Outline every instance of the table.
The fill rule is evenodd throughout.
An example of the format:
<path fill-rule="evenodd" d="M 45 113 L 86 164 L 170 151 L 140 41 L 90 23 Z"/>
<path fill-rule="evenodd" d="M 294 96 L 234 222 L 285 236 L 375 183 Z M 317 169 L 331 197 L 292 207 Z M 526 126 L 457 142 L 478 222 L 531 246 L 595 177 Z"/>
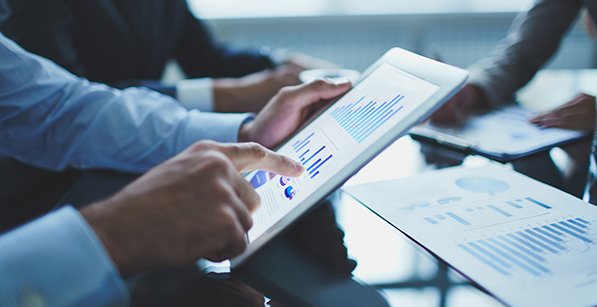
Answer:
<path fill-rule="evenodd" d="M 263 306 L 267 301 L 270 306 L 437 306 L 501 306 L 500 302 L 451 269 L 446 264 L 415 243 L 342 191 L 337 191 L 323 203 L 274 240 L 237 270 L 230 273 L 223 272 L 206 274 L 193 265 L 150 272 L 129 280 L 133 306 L 166 306 L 188 305 Z M 471 156 L 434 145 L 417 142 L 405 136 L 396 142 L 349 180 L 346 185 L 402 178 L 439 168 L 461 165 L 473 167 L 496 162 L 477 156 Z M 513 169 L 578 196 L 583 196 L 587 175 L 590 140 L 517 160 L 510 164 Z M 542 71 L 518 96 L 524 105 L 541 111 L 550 108 L 579 91 L 589 91 L 597 78 L 597 70 L 568 71 Z M 84 174 L 61 202 L 76 205 L 83 205 L 116 192 L 138 176 L 104 171 L 94 171 Z M 559 89 L 547 95 L 544 88 Z"/>
<path fill-rule="evenodd" d="M 195 265 L 150 272 L 129 281 L 134 306 L 212 305 L 216 303 L 228 306 L 263 306 L 266 297 L 271 299 L 271 306 L 460 306 L 501 306 L 499 302 L 472 284 L 453 270 L 347 195 L 338 190 L 314 211 L 308 214 L 254 256 L 243 266 L 231 273 L 201 273 Z M 476 156 L 465 156 L 417 142 L 405 136 L 391 146 L 346 183 L 357 184 L 376 180 L 400 178 L 436 168 L 455 165 L 476 166 L 495 162 Z M 109 195 L 137 176 L 98 171 L 85 174 L 66 196 L 63 202 L 78 205 Z"/>
<path fill-rule="evenodd" d="M 205 274 L 196 265 L 152 271 L 128 280 L 133 306 L 183 306 L 187 305 L 262 306 L 267 302 L 272 306 L 430 306 L 501 306 L 500 302 L 451 269 L 444 263 L 340 190 L 274 240 L 236 271 Z M 496 162 L 477 156 L 469 156 L 444 148 L 417 142 L 405 136 L 397 141 L 348 181 L 347 185 L 402 178 L 439 168 L 460 165 L 474 167 Z M 513 162 L 510 167 L 576 195 L 582 196 L 587 172 L 590 141 L 585 141 Z M 72 187 L 61 202 L 81 206 L 113 194 L 139 175 L 92 170 L 84 174 Z M 541 98 L 542 88 L 551 87 L 545 84 L 563 84 L 564 80 L 571 79 L 570 91 L 584 90 L 584 88 L 572 88 L 574 84 L 587 84 L 591 88 L 597 74 L 592 70 L 579 72 L 561 71 L 542 72 L 537 85 L 532 84 L 521 93 L 521 100 L 526 103 L 545 104 L 549 97 Z M 556 94 L 563 98 L 570 93 L 560 91 Z M 534 87 L 539 90 L 533 94 Z"/>

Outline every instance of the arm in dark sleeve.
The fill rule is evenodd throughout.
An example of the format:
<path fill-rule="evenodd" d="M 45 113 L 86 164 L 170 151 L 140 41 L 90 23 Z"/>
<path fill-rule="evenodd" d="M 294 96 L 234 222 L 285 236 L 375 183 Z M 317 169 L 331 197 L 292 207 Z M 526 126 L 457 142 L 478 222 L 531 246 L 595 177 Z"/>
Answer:
<path fill-rule="evenodd" d="M 538 0 L 534 6 L 527 12 L 520 14 L 512 25 L 508 35 L 499 45 L 489 57 L 476 64 L 472 69 L 471 76 L 469 82 L 477 85 L 484 89 L 491 102 L 497 104 L 512 100 L 515 93 L 530 80 L 536 73 L 554 54 L 557 50 L 563 37 L 572 25 L 582 6 L 581 0 Z"/>
<path fill-rule="evenodd" d="M 241 125 L 251 118 L 250 114 L 224 114 L 187 111 L 172 99 L 146 90 L 134 89 L 119 91 L 75 77 L 49 61 L 25 51 L 0 33 L 0 156 L 8 156 L 37 167 L 55 170 L 61 170 L 71 167 L 82 169 L 100 168 L 129 172 L 144 172 L 180 152 L 198 140 L 207 139 L 223 142 L 236 142 Z"/>
<path fill-rule="evenodd" d="M 186 5 L 184 32 L 181 37 L 179 45 L 177 49 L 177 59 L 183 70 L 188 76 L 193 78 L 206 77 L 218 78 L 227 77 L 239 77 L 265 69 L 269 68 L 273 68 L 273 64 L 269 57 L 256 50 L 244 49 L 234 49 L 219 42 L 211 35 L 207 26 L 200 20 L 194 17 Z"/>
<path fill-rule="evenodd" d="M 50 59 L 73 74 L 86 77 L 87 73 L 79 61 L 77 51 L 74 45 L 73 36 L 73 32 L 76 26 L 74 17 L 72 12 L 68 5 L 59 0 L 45 0 L 41 1 L 29 0 L 7 0 L 11 11 L 10 18 L 0 25 L 0 29 L 3 34 L 17 42 L 21 46 L 29 51 Z"/>

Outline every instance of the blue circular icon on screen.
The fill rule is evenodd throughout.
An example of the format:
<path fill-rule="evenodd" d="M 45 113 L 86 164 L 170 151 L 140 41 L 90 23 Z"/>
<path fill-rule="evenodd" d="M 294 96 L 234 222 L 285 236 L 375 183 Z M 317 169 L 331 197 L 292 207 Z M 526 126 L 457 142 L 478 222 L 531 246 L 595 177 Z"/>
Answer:
<path fill-rule="evenodd" d="M 296 194 L 294 188 L 292 186 L 288 186 L 284 191 L 284 193 L 287 199 L 292 200 L 295 196 Z"/>
<path fill-rule="evenodd" d="M 281 186 L 286 186 L 291 180 L 290 178 L 286 177 L 282 177 L 284 176 L 280 177 L 279 181 Z"/>

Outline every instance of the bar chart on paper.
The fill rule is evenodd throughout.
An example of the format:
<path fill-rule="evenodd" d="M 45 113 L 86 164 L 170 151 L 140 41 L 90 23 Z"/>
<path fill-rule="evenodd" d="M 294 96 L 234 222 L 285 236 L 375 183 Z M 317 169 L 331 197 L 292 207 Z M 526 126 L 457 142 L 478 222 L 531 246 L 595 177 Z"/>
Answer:
<path fill-rule="evenodd" d="M 565 257 L 571 252 L 587 252 L 597 247 L 593 230 L 594 223 L 578 217 L 572 217 L 549 221 L 529 227 L 516 229 L 498 234 L 460 243 L 458 247 L 492 269 L 505 276 L 511 276 L 516 273 L 522 273 L 537 276 L 548 276 L 553 274 L 549 266 L 559 258 Z"/>
<path fill-rule="evenodd" d="M 356 101 L 340 107 L 338 107 L 331 112 L 331 116 L 353 139 L 359 143 L 363 141 L 394 116 L 399 113 L 404 106 L 401 102 L 406 97 L 402 94 L 398 94 L 390 100 L 382 102 L 377 101 L 374 99 L 369 99 L 365 95 Z"/>
<path fill-rule="evenodd" d="M 310 179 L 316 178 L 320 173 L 322 166 L 330 162 L 333 157 L 332 146 L 327 143 L 315 132 L 311 132 L 308 136 L 295 142 L 292 147 L 298 159 L 303 164 Z"/>
<path fill-rule="evenodd" d="M 504 168 L 490 165 L 478 168 L 457 167 L 400 180 L 380 182 L 343 188 L 351 195 L 472 280 L 500 299 L 507 305 L 522 306 L 597 306 L 597 207 L 569 195 L 561 191 Z"/>

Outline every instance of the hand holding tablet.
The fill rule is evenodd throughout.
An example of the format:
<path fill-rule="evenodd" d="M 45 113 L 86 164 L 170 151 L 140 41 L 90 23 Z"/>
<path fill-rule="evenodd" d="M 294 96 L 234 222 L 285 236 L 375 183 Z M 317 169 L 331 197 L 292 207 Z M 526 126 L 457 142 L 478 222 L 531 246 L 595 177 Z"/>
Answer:
<path fill-rule="evenodd" d="M 299 178 L 286 178 L 264 171 L 256 171 L 246 177 L 261 197 L 261 206 L 253 215 L 253 226 L 247 234 L 248 248 L 239 256 L 231 260 L 233 267 L 241 264 L 258 249 L 343 183 L 396 139 L 407 133 L 408 129 L 426 118 L 464 84 L 468 75 L 466 71 L 422 57 L 402 49 L 394 48 L 388 52 L 368 69 L 349 92 L 345 94 L 278 148 L 276 152 L 300 162 L 306 170 Z"/>

